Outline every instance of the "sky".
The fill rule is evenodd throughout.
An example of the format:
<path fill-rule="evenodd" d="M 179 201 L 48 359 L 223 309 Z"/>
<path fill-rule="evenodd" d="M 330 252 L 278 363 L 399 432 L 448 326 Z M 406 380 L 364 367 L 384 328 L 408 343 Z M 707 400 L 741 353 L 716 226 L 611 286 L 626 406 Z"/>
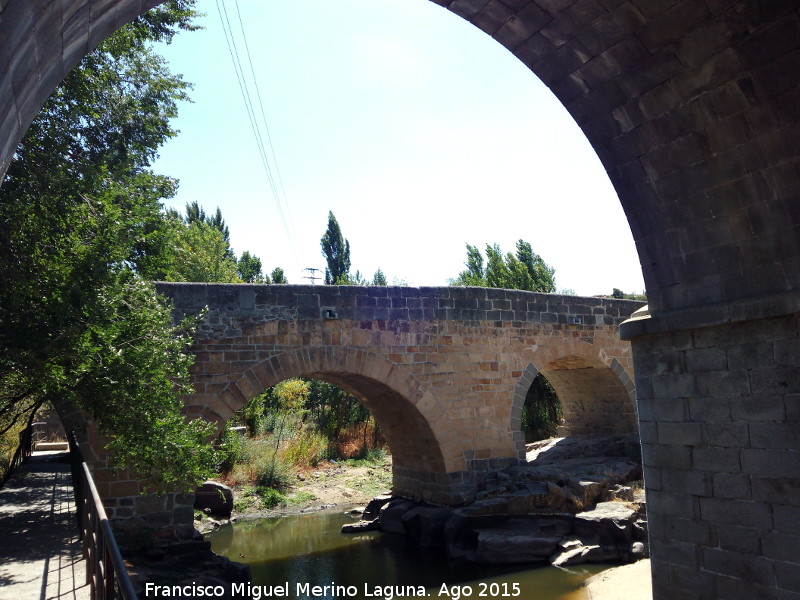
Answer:
<path fill-rule="evenodd" d="M 552 93 L 504 47 L 464 20 L 428 0 L 223 0 L 221 18 L 217 0 L 198 0 L 203 31 L 180 33 L 171 44 L 158 47 L 173 69 L 194 84 L 191 104 L 183 104 L 174 125 L 181 133 L 164 147 L 153 169 L 181 180 L 178 195 L 166 204 L 180 209 L 195 200 L 210 213 L 220 206 L 237 255 L 246 250 L 260 257 L 267 273 L 279 265 L 292 283 L 309 283 L 307 267 L 325 269 L 319 243 L 332 210 L 350 244 L 352 267 L 370 280 L 379 267 L 391 282 L 412 285 L 445 285 L 465 268 L 466 242 L 481 248 L 493 243 L 510 252 L 522 238 L 554 269 L 557 288 L 583 295 L 610 294 L 613 288 L 640 293 L 645 287 L 630 230 L 613 187 L 587 139 Z M 226 13 L 247 83 L 270 174 L 265 169 L 222 25 Z"/>

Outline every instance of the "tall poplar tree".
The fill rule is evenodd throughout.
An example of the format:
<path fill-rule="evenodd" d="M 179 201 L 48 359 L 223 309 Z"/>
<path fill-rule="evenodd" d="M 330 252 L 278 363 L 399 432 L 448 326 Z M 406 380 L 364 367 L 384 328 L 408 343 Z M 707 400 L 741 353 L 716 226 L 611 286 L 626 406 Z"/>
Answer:
<path fill-rule="evenodd" d="M 325 283 L 329 285 L 337 283 L 348 278 L 351 264 L 350 257 L 350 247 L 349 242 L 343 237 L 340 226 L 331 210 L 328 216 L 328 222 L 327 229 L 321 240 L 322 253 L 328 263 L 325 272 Z"/>

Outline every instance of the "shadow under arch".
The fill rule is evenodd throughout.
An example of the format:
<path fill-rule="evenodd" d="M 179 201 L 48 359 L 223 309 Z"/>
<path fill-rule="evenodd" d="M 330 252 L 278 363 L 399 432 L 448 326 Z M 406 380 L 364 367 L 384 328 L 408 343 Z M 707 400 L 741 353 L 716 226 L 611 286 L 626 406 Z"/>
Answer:
<path fill-rule="evenodd" d="M 206 404 L 202 398 L 188 399 L 187 412 L 199 415 L 220 425 L 225 422 L 251 398 L 284 380 L 295 377 L 307 377 L 331 383 L 354 395 L 370 410 L 383 431 L 393 455 L 393 493 L 404 497 L 449 505 L 462 503 L 459 484 L 463 478 L 460 474 L 467 466 L 460 446 L 452 447 L 455 440 L 448 433 L 446 420 L 423 385 L 400 365 L 378 355 L 353 347 L 325 346 L 290 350 L 277 355 L 245 371 L 237 382 L 228 385 L 216 402 Z"/>
<path fill-rule="evenodd" d="M 555 390 L 561 405 L 563 421 L 559 427 L 559 435 L 567 436 L 578 435 L 630 435 L 638 432 L 638 423 L 634 383 L 619 362 L 615 358 L 607 365 L 597 357 L 576 355 L 572 354 L 559 357 L 538 367 L 531 363 L 526 367 L 515 388 L 511 414 L 511 425 L 514 431 L 520 431 L 522 412 L 527 393 L 537 375 L 542 374 Z"/>

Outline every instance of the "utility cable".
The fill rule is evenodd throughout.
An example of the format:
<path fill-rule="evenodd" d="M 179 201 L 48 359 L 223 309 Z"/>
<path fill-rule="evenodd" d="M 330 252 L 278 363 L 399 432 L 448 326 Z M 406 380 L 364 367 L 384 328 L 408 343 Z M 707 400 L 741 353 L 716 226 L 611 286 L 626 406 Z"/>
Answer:
<path fill-rule="evenodd" d="M 227 10 L 221 0 L 216 0 L 217 8 L 231 59 L 250 124 L 255 139 L 259 154 L 281 221 L 298 268 L 300 264 L 278 190 L 269 162 L 268 156 L 251 95 L 228 14 Z M 267 127 L 265 113 L 258 88 L 241 17 L 237 1 L 235 2 L 254 83 L 265 128 Z M 277 169 L 274 149 L 267 129 L 270 150 Z M 283 185 L 279 178 L 280 187 L 283 192 Z"/>

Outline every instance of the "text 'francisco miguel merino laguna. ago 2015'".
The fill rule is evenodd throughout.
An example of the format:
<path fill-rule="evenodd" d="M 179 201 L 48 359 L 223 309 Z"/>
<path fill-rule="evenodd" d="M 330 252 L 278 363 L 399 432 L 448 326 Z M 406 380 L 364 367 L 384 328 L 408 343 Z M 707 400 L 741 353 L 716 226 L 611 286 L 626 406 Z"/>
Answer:
<path fill-rule="evenodd" d="M 376 585 L 364 584 L 361 588 L 351 585 L 338 585 L 333 582 L 328 585 L 313 585 L 309 583 L 297 583 L 292 587 L 289 582 L 275 585 L 257 585 L 250 583 L 232 583 L 228 591 L 227 586 L 191 584 L 187 585 L 158 585 L 150 582 L 145 585 L 145 598 L 185 598 L 222 597 L 227 595 L 245 600 L 261 600 L 265 598 L 361 598 L 379 600 L 393 600 L 397 598 L 420 597 L 448 598 L 452 600 L 458 600 L 473 593 L 472 585 L 463 586 L 442 584 L 437 591 L 429 590 L 420 585 Z M 520 596 L 521 591 L 518 583 L 489 584 L 479 583 L 475 590 L 482 597 L 495 598 L 502 597 L 511 598 Z"/>

